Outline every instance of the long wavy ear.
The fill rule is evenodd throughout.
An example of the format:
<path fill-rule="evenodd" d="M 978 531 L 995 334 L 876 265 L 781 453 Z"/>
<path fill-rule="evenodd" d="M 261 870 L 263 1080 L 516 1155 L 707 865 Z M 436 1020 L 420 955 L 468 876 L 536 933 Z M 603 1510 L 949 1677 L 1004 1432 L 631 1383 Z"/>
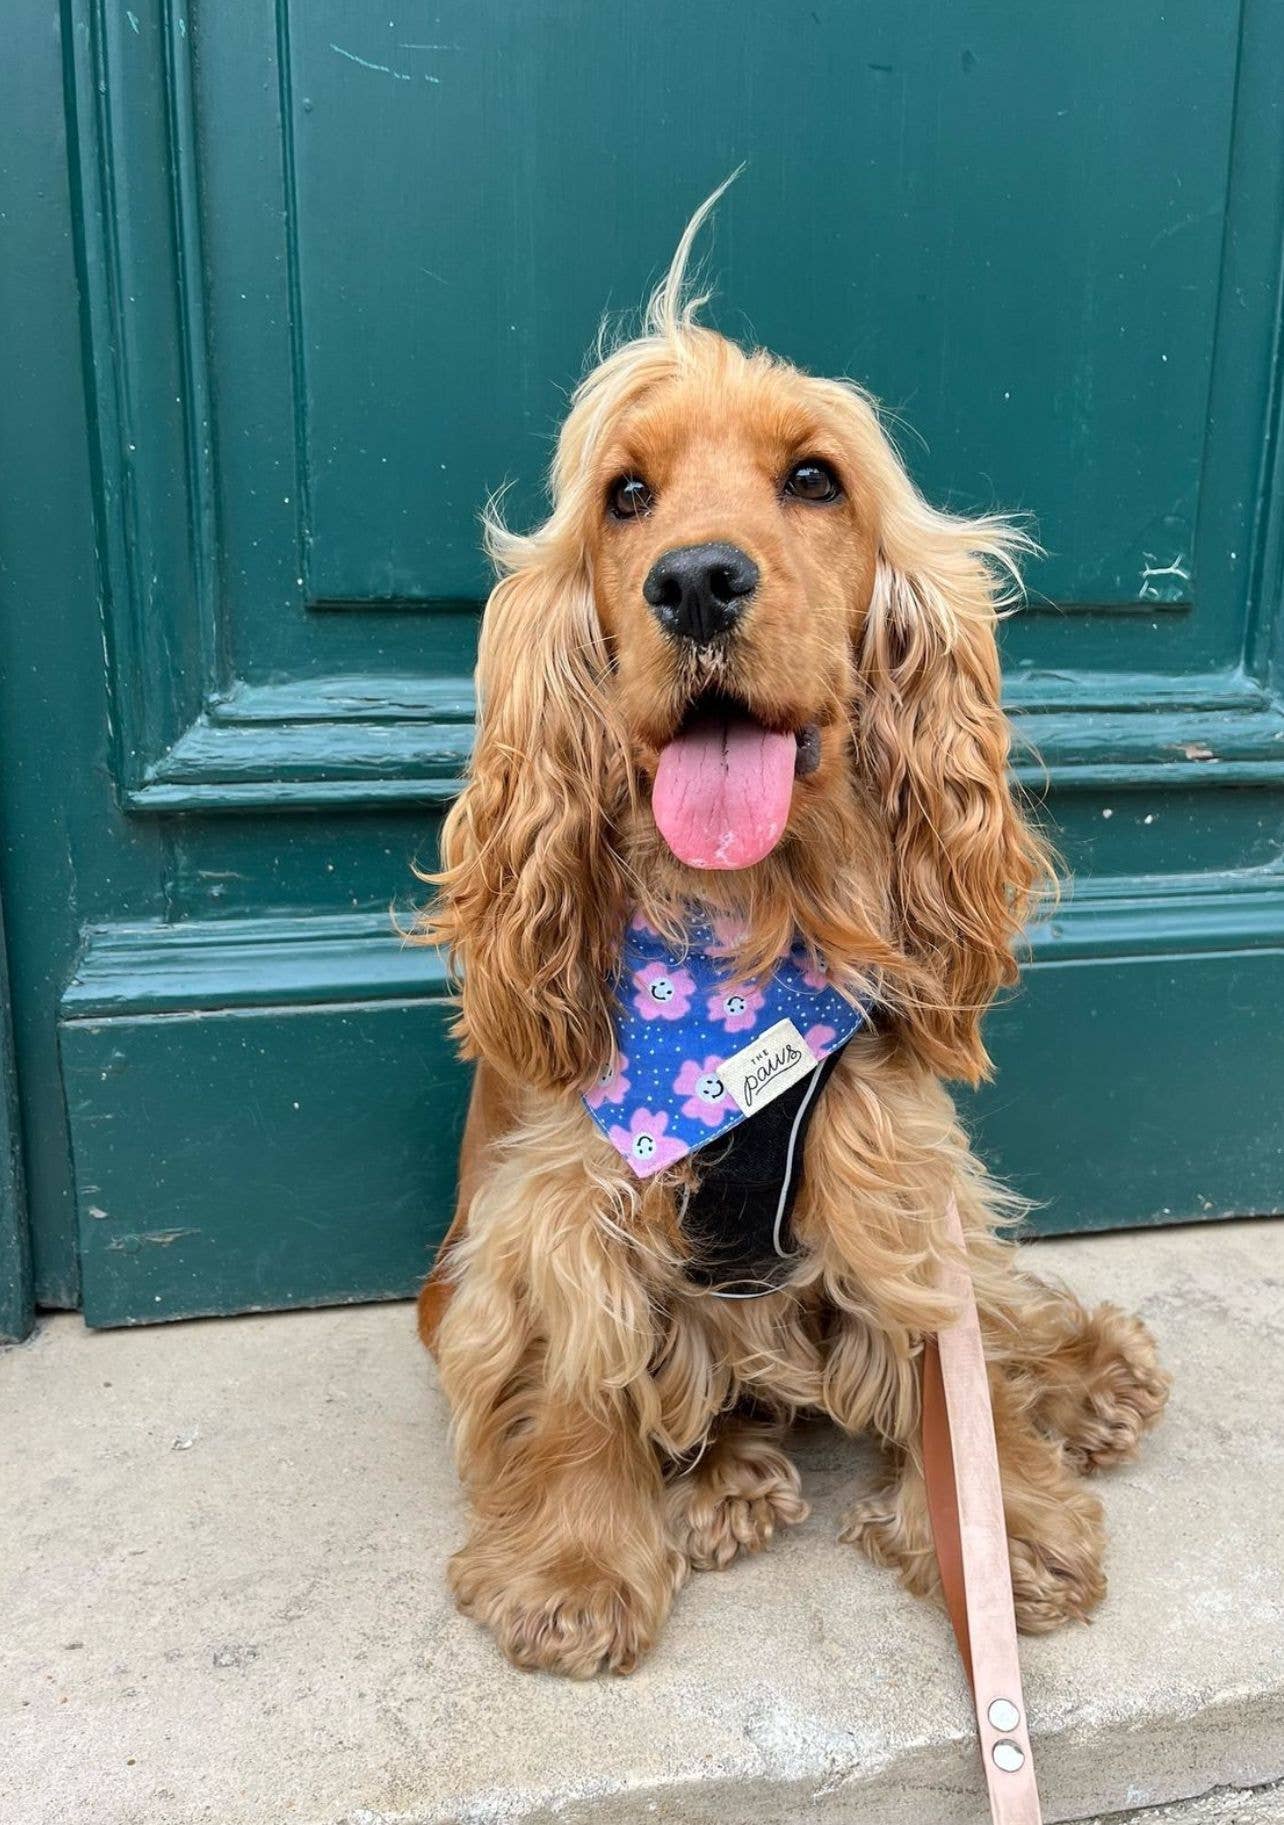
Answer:
<path fill-rule="evenodd" d="M 990 1063 L 980 1036 L 980 1018 L 997 990 L 1017 977 L 1012 947 L 1036 887 L 1052 879 L 1050 853 L 1017 808 L 1007 774 L 1010 734 L 1000 703 L 1000 672 L 995 631 L 1003 574 L 1015 579 L 1014 555 L 1029 543 L 1003 520 L 960 520 L 929 508 L 901 475 L 898 496 L 885 518 L 875 584 L 858 651 L 860 683 L 854 736 L 860 764 L 892 831 L 894 888 L 903 947 L 924 966 L 931 988 L 910 997 L 904 1015 L 910 1038 L 934 1068 L 974 1083 L 987 1074 Z"/>
<path fill-rule="evenodd" d="M 623 875 L 613 842 L 613 816 L 628 785 L 623 746 L 600 685 L 608 660 L 587 580 L 536 538 L 508 542 L 523 555 L 495 588 L 485 610 L 478 659 L 479 728 L 469 781 L 445 821 L 437 898 L 419 924 L 422 940 L 445 945 L 462 993 L 456 1030 L 467 1056 L 484 1058 L 511 1081 L 544 1087 L 578 1087 L 610 1059 L 613 1047 L 608 984 L 624 913 Z"/>

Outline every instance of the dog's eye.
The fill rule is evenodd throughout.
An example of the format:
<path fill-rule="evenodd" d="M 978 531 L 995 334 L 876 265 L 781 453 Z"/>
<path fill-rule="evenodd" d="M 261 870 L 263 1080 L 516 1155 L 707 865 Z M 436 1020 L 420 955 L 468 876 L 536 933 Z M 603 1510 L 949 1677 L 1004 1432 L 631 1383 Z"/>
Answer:
<path fill-rule="evenodd" d="M 638 475 L 626 474 L 613 482 L 608 493 L 608 510 L 614 519 L 627 520 L 639 518 L 649 513 L 654 503 L 654 497 L 647 483 Z"/>
<path fill-rule="evenodd" d="M 842 490 L 835 472 L 827 462 L 817 458 L 807 458 L 795 465 L 785 480 L 784 491 L 789 496 L 813 503 L 828 503 L 840 498 Z"/>

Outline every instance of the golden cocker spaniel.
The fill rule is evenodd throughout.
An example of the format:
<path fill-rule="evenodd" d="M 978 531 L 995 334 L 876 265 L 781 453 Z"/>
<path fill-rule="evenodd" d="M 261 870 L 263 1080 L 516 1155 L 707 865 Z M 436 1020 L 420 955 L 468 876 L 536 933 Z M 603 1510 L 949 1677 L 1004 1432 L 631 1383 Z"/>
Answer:
<path fill-rule="evenodd" d="M 489 1626 L 512 1662 L 580 1676 L 631 1669 L 651 1646 L 689 1570 L 722 1567 L 808 1513 L 784 1441 L 791 1416 L 815 1411 L 885 1447 L 886 1481 L 851 1509 L 841 1536 L 923 1594 L 938 1588 L 918 1439 L 923 1341 L 952 1316 L 938 1285 L 942 1211 L 957 1197 L 989 1360 L 1019 1624 L 1040 1631 L 1088 1613 L 1103 1595 L 1101 1507 L 1084 1474 L 1131 1455 L 1163 1405 L 1168 1383 L 1140 1320 L 1041 1283 L 997 1230 L 1020 1210 L 971 1155 L 942 1081 L 986 1074 L 980 1016 L 1016 971 L 1011 948 L 1050 858 L 1011 794 L 994 628 L 1027 541 L 1006 521 L 937 512 L 915 491 L 865 394 L 702 328 L 683 283 L 693 237 L 714 197 L 690 223 L 640 336 L 605 354 L 576 392 L 555 452 L 550 518 L 526 536 L 487 526 L 499 580 L 485 611 L 478 664 L 479 726 L 471 777 L 445 823 L 442 869 L 421 936 L 447 947 L 460 980 L 459 1034 L 476 1065 L 455 1222 L 420 1303 L 421 1329 L 441 1365 L 473 1526 L 449 1573 L 459 1606 Z M 586 1110 L 582 1092 L 613 1080 L 622 935 L 633 920 L 680 956 L 693 920 L 723 933 L 727 982 L 754 985 L 792 953 L 865 1017 L 830 1067 L 804 1133 L 785 1271 L 760 1297 L 719 1297 L 687 1219 L 717 1148 L 696 1149 L 640 1177 Z M 698 1093 L 723 1091 L 715 1060 Z"/>

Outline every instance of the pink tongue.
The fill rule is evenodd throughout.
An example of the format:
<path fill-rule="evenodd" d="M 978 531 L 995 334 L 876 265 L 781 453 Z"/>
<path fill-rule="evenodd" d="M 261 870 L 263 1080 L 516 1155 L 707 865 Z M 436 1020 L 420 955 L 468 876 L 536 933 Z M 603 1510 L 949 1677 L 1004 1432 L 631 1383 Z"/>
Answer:
<path fill-rule="evenodd" d="M 795 736 L 769 732 L 748 717 L 701 721 L 671 740 L 661 752 L 652 793 L 652 809 L 658 828 L 676 857 L 691 867 L 731 870 L 749 867 L 770 853 L 783 833 L 789 814 L 797 752 Z"/>

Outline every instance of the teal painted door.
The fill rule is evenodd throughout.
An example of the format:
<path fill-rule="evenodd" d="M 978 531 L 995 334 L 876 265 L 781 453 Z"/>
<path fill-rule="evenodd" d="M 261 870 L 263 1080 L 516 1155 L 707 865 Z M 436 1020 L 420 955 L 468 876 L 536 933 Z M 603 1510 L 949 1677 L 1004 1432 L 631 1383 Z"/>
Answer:
<path fill-rule="evenodd" d="M 971 1111 L 985 1156 L 1040 1202 L 1048 1230 L 1277 1210 L 1284 1201 L 1284 874 L 1279 413 L 1284 16 L 1272 0 L 1097 0 L 1037 10 L 1010 0 L 655 2 L 642 13 L 575 0 L 435 0 L 433 5 L 112 0 L 16 1 L 31 49 L 13 99 L 16 250 L 3 364 L 3 856 L 36 1294 L 101 1324 L 408 1292 L 446 1221 L 464 1082 L 450 1055 L 439 968 L 389 935 L 388 906 L 426 859 L 470 748 L 480 503 L 507 480 L 513 517 L 537 515 L 551 434 L 603 310 L 640 301 L 695 203 L 744 159 L 711 241 L 717 322 L 813 367 L 862 379 L 897 413 L 906 458 L 935 500 L 1030 511 L 1047 550 L 1005 643 L 1010 704 L 1031 750 L 1020 761 L 1078 883 L 1061 911 L 1035 931 L 1023 991 L 993 1018 L 1000 1078 Z"/>

